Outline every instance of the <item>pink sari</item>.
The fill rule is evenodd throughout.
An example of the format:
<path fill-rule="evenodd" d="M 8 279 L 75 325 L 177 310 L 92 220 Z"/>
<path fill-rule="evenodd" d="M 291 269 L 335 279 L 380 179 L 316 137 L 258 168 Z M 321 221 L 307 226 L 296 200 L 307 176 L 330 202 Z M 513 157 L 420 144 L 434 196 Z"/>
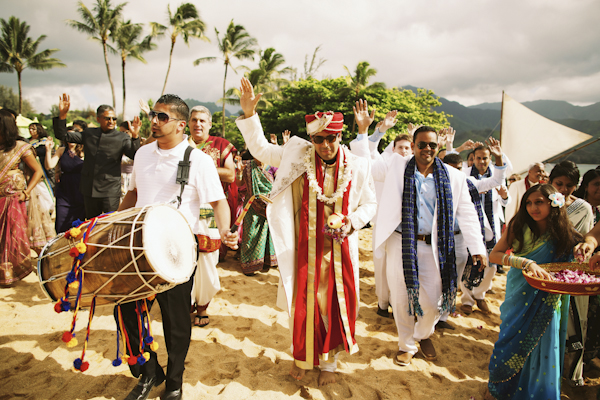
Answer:
<path fill-rule="evenodd" d="M 30 246 L 27 233 L 27 219 L 26 202 L 19 202 L 18 193 L 26 188 L 26 181 L 24 175 L 18 168 L 18 164 L 25 155 L 33 150 L 29 144 L 17 141 L 16 147 L 7 152 L 0 152 L 0 286 L 7 286 L 27 276 L 33 269 L 30 256 Z"/>

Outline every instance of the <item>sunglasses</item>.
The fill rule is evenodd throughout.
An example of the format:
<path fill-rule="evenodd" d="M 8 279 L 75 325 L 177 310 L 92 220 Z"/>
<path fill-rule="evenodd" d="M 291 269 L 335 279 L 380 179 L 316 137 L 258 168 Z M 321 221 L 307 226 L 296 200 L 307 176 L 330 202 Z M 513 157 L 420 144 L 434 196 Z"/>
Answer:
<path fill-rule="evenodd" d="M 418 142 L 417 145 L 418 149 L 422 150 L 429 146 L 431 150 L 435 150 L 437 148 L 438 144 L 435 142 Z"/>
<path fill-rule="evenodd" d="M 316 144 L 321 144 L 326 140 L 328 141 L 326 142 L 332 143 L 337 139 L 338 135 L 330 135 L 326 136 L 314 136 L 312 137 L 312 141 Z"/>
<path fill-rule="evenodd" d="M 103 117 L 105 121 L 117 121 L 117 117 Z"/>
<path fill-rule="evenodd" d="M 151 110 L 148 115 L 151 121 L 155 116 L 156 116 L 159 122 L 163 123 L 167 123 L 170 120 L 180 120 L 182 119 L 172 118 L 167 114 L 163 112 L 156 112 L 153 110 Z"/>

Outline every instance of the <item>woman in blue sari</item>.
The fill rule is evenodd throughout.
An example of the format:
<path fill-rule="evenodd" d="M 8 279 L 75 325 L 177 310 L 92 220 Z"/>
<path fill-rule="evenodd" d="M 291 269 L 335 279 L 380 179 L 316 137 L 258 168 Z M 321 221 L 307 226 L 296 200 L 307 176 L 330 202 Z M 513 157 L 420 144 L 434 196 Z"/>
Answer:
<path fill-rule="evenodd" d="M 512 266 L 507 276 L 505 301 L 500 308 L 502 321 L 498 340 L 495 344 L 489 367 L 490 374 L 488 387 L 490 395 L 497 399 L 560 399 L 560 384 L 566 336 L 569 296 L 552 294 L 535 289 L 529 285 L 523 276 L 522 270 L 541 278 L 550 279 L 549 274 L 537 265 L 569 260 L 574 246 L 582 237 L 570 224 L 564 205 L 565 199 L 552 185 L 544 184 L 532 187 L 524 194 L 519 211 L 510 222 L 509 226 L 490 254 L 490 262 Z M 514 255 L 505 254 L 512 247 Z"/>

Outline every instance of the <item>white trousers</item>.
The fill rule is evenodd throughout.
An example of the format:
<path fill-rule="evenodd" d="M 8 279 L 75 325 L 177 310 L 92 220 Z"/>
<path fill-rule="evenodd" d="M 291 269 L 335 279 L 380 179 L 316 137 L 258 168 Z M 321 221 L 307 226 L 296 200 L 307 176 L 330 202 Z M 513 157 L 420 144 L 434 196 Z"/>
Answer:
<path fill-rule="evenodd" d="M 214 252 L 207 253 L 199 252 L 198 257 L 197 266 L 191 295 L 192 303 L 201 306 L 207 305 L 221 288 L 218 272 L 216 268 L 218 260 L 219 251 L 212 251 Z"/>
<path fill-rule="evenodd" d="M 418 350 L 416 342 L 430 337 L 433 333 L 440 316 L 438 310 L 441 304 L 442 284 L 439 269 L 435 261 L 431 245 L 427 245 L 424 241 L 417 241 L 417 253 L 420 288 L 419 289 L 419 302 L 423 312 L 423 316 L 418 316 L 416 324 L 413 316 L 408 314 L 408 298 L 404 275 L 402 257 L 402 237 L 400 233 L 394 231 L 386 243 L 388 285 L 390 289 L 390 300 L 394 313 L 393 313 L 398 333 L 399 350 L 415 355 Z"/>
<path fill-rule="evenodd" d="M 379 308 L 386 310 L 388 309 L 390 296 L 390 292 L 387 279 L 386 264 L 386 254 L 382 252 L 378 253 L 382 256 L 377 257 L 375 252 L 373 252 L 374 271 L 376 288 L 376 295 L 378 299 L 378 304 Z"/>
<path fill-rule="evenodd" d="M 462 234 L 458 234 L 454 236 L 455 240 L 455 263 L 457 271 L 457 280 L 459 283 L 461 289 L 464 293 L 462 282 L 462 276 L 464 272 L 468 258 L 468 251 Z M 440 321 L 446 321 L 449 315 L 449 311 L 445 311 L 440 317 Z"/>
<path fill-rule="evenodd" d="M 461 301 L 463 305 L 468 305 L 473 306 L 476 300 L 480 300 L 484 299 L 487 291 L 491 289 L 493 283 L 493 279 L 496 273 L 497 268 L 495 264 L 489 264 L 489 255 L 488 253 L 488 267 L 485 268 L 484 272 L 484 276 L 482 281 L 479 286 L 473 288 L 469 290 L 461 283 L 461 290 L 462 292 Z"/>

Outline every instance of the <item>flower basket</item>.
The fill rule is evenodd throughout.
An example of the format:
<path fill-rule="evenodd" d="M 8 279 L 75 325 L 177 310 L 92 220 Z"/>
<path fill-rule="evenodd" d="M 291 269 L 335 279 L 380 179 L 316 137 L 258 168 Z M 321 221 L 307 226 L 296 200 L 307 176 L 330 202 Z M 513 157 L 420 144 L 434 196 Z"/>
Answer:
<path fill-rule="evenodd" d="M 523 274 L 528 283 L 535 288 L 549 293 L 575 295 L 600 295 L 600 282 L 596 283 L 568 283 L 542 279 L 530 276 L 525 270 Z M 565 270 L 569 270 L 573 271 L 577 270 L 582 271 L 591 275 L 600 276 L 600 270 L 593 271 L 588 264 L 581 264 L 577 262 L 563 262 L 561 263 L 550 263 L 538 265 L 548 272 L 557 272 Z"/>

